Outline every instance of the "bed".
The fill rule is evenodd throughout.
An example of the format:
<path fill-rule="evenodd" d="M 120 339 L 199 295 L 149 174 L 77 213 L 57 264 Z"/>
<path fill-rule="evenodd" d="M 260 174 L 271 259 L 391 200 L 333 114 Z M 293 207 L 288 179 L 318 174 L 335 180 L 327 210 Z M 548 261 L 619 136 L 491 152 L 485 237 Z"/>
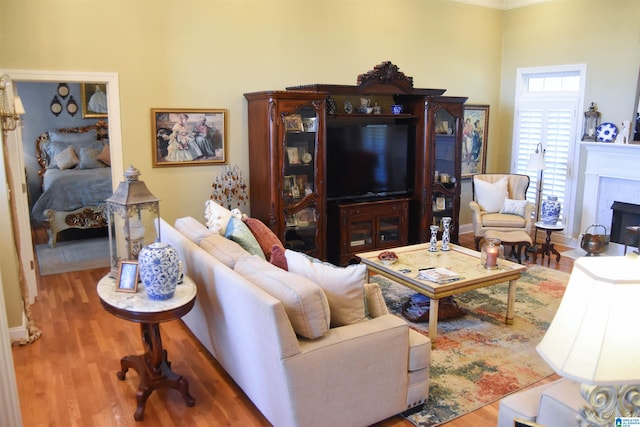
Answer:
<path fill-rule="evenodd" d="M 111 175 L 107 122 L 99 121 L 93 125 L 83 127 L 51 130 L 40 135 L 36 141 L 36 156 L 40 169 L 38 173 L 42 181 L 42 193 L 33 206 L 31 214 L 33 223 L 44 226 L 48 235 L 48 245 L 55 247 L 58 233 L 71 228 L 84 229 L 107 227 L 107 220 L 103 213 L 105 206 L 105 200 L 113 194 Z"/>

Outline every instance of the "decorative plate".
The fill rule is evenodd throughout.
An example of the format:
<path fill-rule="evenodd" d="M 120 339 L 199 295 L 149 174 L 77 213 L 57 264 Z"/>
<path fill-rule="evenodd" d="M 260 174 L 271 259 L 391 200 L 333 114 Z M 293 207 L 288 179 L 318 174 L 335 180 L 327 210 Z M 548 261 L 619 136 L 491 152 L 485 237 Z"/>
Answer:
<path fill-rule="evenodd" d="M 614 141 L 618 133 L 618 129 L 614 123 L 606 122 L 601 124 L 597 127 L 596 132 L 597 140 L 603 142 L 610 142 Z"/>
<path fill-rule="evenodd" d="M 312 161 L 312 157 L 311 153 L 307 152 L 305 152 L 302 156 L 302 162 L 306 164 L 310 163 Z"/>
<path fill-rule="evenodd" d="M 351 102 L 347 100 L 347 101 L 344 102 L 344 109 L 346 113 L 351 114 L 353 111 L 353 107 Z"/>

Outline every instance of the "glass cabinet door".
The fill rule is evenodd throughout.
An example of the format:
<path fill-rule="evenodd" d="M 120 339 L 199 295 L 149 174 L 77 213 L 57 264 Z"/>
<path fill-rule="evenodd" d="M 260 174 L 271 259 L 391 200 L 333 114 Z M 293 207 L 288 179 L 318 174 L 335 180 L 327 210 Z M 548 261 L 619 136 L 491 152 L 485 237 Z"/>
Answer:
<path fill-rule="evenodd" d="M 446 109 L 441 108 L 436 111 L 434 146 L 434 160 L 432 202 L 432 225 L 438 225 L 442 231 L 442 217 L 454 217 L 454 202 L 456 182 L 456 163 L 457 159 L 456 146 L 456 117 L 449 113 Z"/>
<path fill-rule="evenodd" d="M 399 216 L 394 216 L 392 217 L 383 217 L 379 218 L 379 227 L 378 231 L 379 239 L 379 243 L 386 244 L 390 244 L 401 241 L 400 220 Z"/>
<path fill-rule="evenodd" d="M 316 168 L 318 119 L 315 109 L 311 106 L 302 106 L 292 113 L 282 115 L 284 129 L 283 160 L 283 169 L 282 186 L 285 216 L 285 226 L 284 245 L 288 248 L 303 252 L 309 252 L 317 249 L 317 226 L 318 220 L 315 173 Z"/>
<path fill-rule="evenodd" d="M 348 226 L 348 241 L 350 249 L 366 249 L 366 247 L 373 247 L 374 241 L 373 237 L 374 235 L 374 222 L 373 218 L 368 220 L 352 221 Z"/>

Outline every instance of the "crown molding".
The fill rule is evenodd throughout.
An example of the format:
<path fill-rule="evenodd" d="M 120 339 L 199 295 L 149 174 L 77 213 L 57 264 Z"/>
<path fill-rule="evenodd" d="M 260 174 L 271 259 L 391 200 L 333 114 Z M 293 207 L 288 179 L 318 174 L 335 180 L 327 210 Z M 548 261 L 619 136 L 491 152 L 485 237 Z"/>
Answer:
<path fill-rule="evenodd" d="M 484 7 L 492 8 L 502 10 L 506 10 L 519 8 L 541 3 L 553 1 L 554 0 L 451 0 L 453 1 Z"/>

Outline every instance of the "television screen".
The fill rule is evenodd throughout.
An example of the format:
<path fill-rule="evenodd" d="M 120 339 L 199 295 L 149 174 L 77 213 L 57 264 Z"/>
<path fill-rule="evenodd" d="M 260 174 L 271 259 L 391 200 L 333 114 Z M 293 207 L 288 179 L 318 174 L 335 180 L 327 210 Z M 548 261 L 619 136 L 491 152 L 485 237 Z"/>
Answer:
<path fill-rule="evenodd" d="M 413 127 L 406 124 L 328 124 L 327 130 L 327 196 L 329 200 L 404 194 L 413 191 L 413 156 L 408 155 L 413 151 Z"/>

